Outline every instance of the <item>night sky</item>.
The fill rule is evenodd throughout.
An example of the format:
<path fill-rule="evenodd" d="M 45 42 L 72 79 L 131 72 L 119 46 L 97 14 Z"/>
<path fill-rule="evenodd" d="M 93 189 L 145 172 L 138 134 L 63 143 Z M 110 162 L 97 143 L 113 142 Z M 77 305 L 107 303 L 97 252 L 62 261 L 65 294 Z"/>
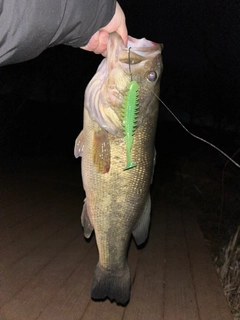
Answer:
<path fill-rule="evenodd" d="M 164 44 L 163 56 L 164 70 L 161 85 L 161 98 L 176 114 L 182 121 L 194 131 L 222 147 L 232 152 L 239 146 L 240 113 L 239 109 L 240 93 L 240 5 L 238 1 L 229 0 L 195 1 L 162 0 L 158 1 L 120 0 L 119 2 L 125 12 L 130 36 L 138 38 L 144 37 L 150 40 Z M 24 155 L 38 156 L 48 154 L 62 154 L 72 156 L 73 152 L 74 140 L 82 128 L 82 119 L 84 91 L 103 57 L 82 50 L 65 46 L 59 46 L 48 49 L 37 58 L 27 62 L 0 68 L 0 140 L 1 156 Z M 161 104 L 160 109 L 160 122 L 173 119 Z M 170 136 L 176 134 L 171 130 L 166 130 L 165 135 Z M 207 127 L 207 130 L 198 129 Z"/>

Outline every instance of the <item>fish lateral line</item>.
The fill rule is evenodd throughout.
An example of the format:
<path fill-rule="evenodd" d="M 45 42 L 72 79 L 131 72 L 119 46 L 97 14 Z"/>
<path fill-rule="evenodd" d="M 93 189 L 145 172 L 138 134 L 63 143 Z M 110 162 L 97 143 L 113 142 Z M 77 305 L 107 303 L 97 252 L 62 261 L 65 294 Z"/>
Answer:
<path fill-rule="evenodd" d="M 177 117 L 163 101 L 152 91 L 151 91 L 155 96 L 169 112 L 182 127 L 185 131 L 196 139 L 200 140 L 201 141 L 215 149 L 230 161 L 237 167 L 240 168 L 240 164 L 239 164 L 235 161 L 223 151 L 219 148 L 213 144 L 206 140 L 196 135 L 189 131 Z"/>

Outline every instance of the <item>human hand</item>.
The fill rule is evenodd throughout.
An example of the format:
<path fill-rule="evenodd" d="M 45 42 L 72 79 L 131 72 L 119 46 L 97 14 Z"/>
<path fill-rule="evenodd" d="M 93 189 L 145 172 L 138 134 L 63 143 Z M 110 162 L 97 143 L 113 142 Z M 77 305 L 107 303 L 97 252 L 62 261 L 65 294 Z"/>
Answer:
<path fill-rule="evenodd" d="M 91 37 L 87 45 L 81 48 L 88 51 L 92 51 L 97 54 L 101 54 L 106 57 L 106 53 L 109 33 L 116 32 L 121 36 L 125 45 L 127 45 L 128 37 L 128 33 L 126 25 L 124 12 L 122 10 L 117 1 L 116 4 L 116 8 L 115 13 L 111 21 L 104 27 L 100 29 Z"/>

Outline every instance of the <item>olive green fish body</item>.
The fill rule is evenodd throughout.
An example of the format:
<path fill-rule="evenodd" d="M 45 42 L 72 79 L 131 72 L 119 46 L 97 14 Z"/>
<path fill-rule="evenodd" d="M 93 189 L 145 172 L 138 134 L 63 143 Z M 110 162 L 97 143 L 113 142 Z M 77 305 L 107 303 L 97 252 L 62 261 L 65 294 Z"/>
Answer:
<path fill-rule="evenodd" d="M 82 176 L 86 197 L 81 218 L 84 229 L 84 234 L 88 239 L 94 229 L 99 255 L 99 261 L 96 267 L 92 288 L 92 298 L 101 300 L 107 298 L 121 304 L 127 303 L 130 297 L 130 275 L 126 257 L 130 239 L 132 234 L 137 244 L 143 243 L 147 238 L 150 219 L 151 200 L 149 190 L 152 178 L 155 155 L 154 143 L 158 112 L 158 101 L 152 92 L 159 95 L 159 84 L 162 67 L 160 45 L 154 45 L 145 39 L 138 40 L 128 37 L 131 45 L 131 56 L 135 59 L 136 65 L 132 65 L 133 80 L 137 82 L 139 87 L 136 92 L 138 99 L 134 97 L 134 103 L 138 100 L 137 115 L 135 106 L 131 128 L 123 127 L 123 105 L 130 102 L 125 100 L 130 80 L 128 69 L 128 52 L 118 35 L 113 33 L 108 41 L 112 51 L 99 67 L 98 71 L 86 89 L 84 111 L 84 127 L 75 144 L 75 157 L 82 156 Z M 128 170 L 123 170 L 126 166 L 126 155 L 130 149 L 129 158 L 136 166 Z M 148 77 L 149 71 L 157 73 L 154 82 L 149 82 Z M 137 47 L 135 53 L 133 46 Z M 128 132 L 130 137 L 126 137 Z"/>

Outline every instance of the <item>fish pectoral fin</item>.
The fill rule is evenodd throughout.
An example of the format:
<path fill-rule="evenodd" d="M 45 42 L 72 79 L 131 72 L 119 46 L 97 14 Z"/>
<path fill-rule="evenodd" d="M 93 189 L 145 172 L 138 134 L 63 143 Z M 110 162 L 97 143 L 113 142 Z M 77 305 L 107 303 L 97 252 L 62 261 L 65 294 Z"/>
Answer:
<path fill-rule="evenodd" d="M 88 238 L 91 236 L 93 229 L 92 225 L 88 216 L 87 207 L 87 202 L 85 198 L 85 200 L 81 216 L 81 223 L 84 229 L 84 235 L 87 239 Z"/>
<path fill-rule="evenodd" d="M 132 232 L 132 234 L 137 245 L 139 245 L 143 244 L 146 240 L 148 236 L 150 221 L 151 203 L 150 194 L 149 194 L 143 211 Z"/>
<path fill-rule="evenodd" d="M 130 272 L 127 263 L 124 268 L 117 270 L 116 269 L 112 270 L 107 270 L 101 267 L 99 262 L 96 267 L 92 286 L 91 295 L 94 300 L 103 300 L 108 298 L 112 301 L 115 300 L 117 304 L 126 305 L 130 298 Z"/>
<path fill-rule="evenodd" d="M 74 156 L 77 158 L 81 156 L 82 156 L 83 151 L 84 147 L 84 138 L 83 129 L 78 136 L 75 141 L 74 152 Z"/>
<path fill-rule="evenodd" d="M 96 167 L 98 172 L 104 174 L 109 172 L 110 168 L 110 158 L 111 160 L 110 152 L 110 142 L 109 144 L 108 134 L 106 130 L 101 129 L 97 132 L 94 132 L 92 146 L 92 155 L 93 163 L 94 163 Z"/>

